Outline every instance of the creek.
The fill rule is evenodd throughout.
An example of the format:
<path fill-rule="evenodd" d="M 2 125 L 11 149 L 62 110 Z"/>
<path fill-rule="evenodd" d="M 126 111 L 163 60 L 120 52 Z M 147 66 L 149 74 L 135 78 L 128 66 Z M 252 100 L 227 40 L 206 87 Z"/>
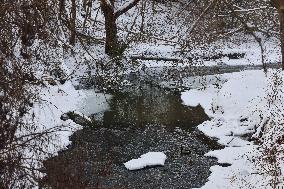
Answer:
<path fill-rule="evenodd" d="M 66 150 L 62 151 L 56 156 L 44 162 L 47 175 L 42 181 L 44 185 L 53 188 L 63 188 L 82 189 L 86 188 L 103 189 L 114 189 L 123 188 L 136 189 L 141 188 L 149 189 L 156 188 L 175 189 L 173 188 L 185 189 L 197 187 L 201 187 L 207 180 L 210 174 L 209 168 L 213 165 L 217 164 L 215 159 L 203 156 L 209 151 L 220 148 L 215 141 L 211 140 L 202 134 L 196 127 L 196 126 L 209 119 L 201 106 L 193 107 L 188 107 L 182 104 L 179 91 L 166 89 L 149 84 L 139 82 L 120 91 L 111 93 L 112 97 L 109 101 L 109 110 L 92 115 L 96 120 L 94 126 L 85 128 L 74 133 L 71 137 L 72 144 Z M 136 171 L 130 171 L 125 168 L 123 164 L 130 159 L 137 158 L 141 155 L 150 151 L 164 152 L 167 156 L 166 164 L 162 167 L 157 167 L 147 168 Z M 87 102 L 85 106 L 92 106 L 92 102 Z"/>

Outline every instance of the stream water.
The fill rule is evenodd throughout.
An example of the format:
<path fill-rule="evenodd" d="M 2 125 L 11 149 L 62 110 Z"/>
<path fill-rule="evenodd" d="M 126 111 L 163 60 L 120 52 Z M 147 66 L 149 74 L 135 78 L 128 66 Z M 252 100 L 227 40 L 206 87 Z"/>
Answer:
<path fill-rule="evenodd" d="M 102 189 L 117 189 L 121 188 L 134 189 L 152 189 L 156 188 L 169 189 L 186 189 L 196 187 L 201 187 L 207 180 L 210 173 L 209 169 L 212 165 L 217 164 L 215 159 L 203 156 L 208 151 L 220 148 L 215 142 L 207 138 L 197 130 L 196 126 L 209 119 L 200 106 L 192 108 L 183 105 L 180 97 L 180 93 L 144 84 L 140 84 L 129 87 L 125 90 L 119 92 L 113 93 L 109 103 L 110 108 L 103 113 L 92 115 L 97 120 L 93 127 L 83 129 L 74 133 L 71 138 L 72 143 L 67 150 L 60 152 L 58 156 L 51 158 L 44 162 L 47 175 L 41 182 L 42 186 L 53 188 L 83 189 L 87 188 Z M 148 168 L 136 171 L 129 171 L 124 167 L 123 163 L 131 159 L 136 158 L 150 151 L 158 151 L 164 152 L 167 156 L 165 167 L 160 167 Z"/>

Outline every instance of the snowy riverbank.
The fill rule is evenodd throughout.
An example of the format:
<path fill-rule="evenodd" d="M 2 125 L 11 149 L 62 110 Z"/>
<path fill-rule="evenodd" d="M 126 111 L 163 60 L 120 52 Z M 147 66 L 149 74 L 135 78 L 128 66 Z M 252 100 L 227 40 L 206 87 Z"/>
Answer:
<path fill-rule="evenodd" d="M 283 172 L 283 154 L 280 152 L 283 148 L 281 131 L 283 131 L 281 118 L 284 111 L 282 105 L 284 98 L 280 92 L 283 88 L 283 72 L 273 70 L 269 70 L 267 74 L 260 70 L 254 70 L 220 75 L 218 80 L 222 82 L 212 84 L 202 89 L 194 89 L 183 93 L 181 97 L 185 105 L 194 106 L 200 104 L 212 119 L 198 126 L 199 129 L 207 135 L 218 140 L 219 143 L 225 145 L 224 149 L 209 152 L 205 155 L 218 158 L 218 162 L 224 165 L 230 164 L 232 166 L 223 166 L 218 165 L 211 167 L 212 173 L 207 183 L 202 187 L 203 189 L 248 188 L 273 188 L 274 185 L 283 186 L 281 171 Z M 276 160 L 273 163 L 269 162 L 270 159 Z M 255 139 L 251 143 L 248 139 Z M 275 153 L 271 152 L 274 148 Z"/>
<path fill-rule="evenodd" d="M 110 95 L 106 95 L 101 93 L 98 93 L 93 90 L 76 90 L 71 81 L 67 81 L 65 84 L 53 86 L 49 85 L 45 87 L 41 88 L 37 88 L 39 95 L 39 99 L 34 103 L 33 107 L 30 112 L 25 118 L 26 122 L 35 125 L 35 129 L 31 130 L 27 127 L 26 130 L 22 130 L 17 134 L 19 137 L 27 135 L 28 136 L 34 133 L 46 133 L 46 137 L 42 139 L 45 143 L 40 145 L 44 145 L 44 150 L 43 157 L 40 157 L 40 159 L 44 159 L 50 156 L 56 155 L 60 150 L 64 149 L 71 143 L 69 138 L 76 130 L 82 129 L 81 125 L 77 124 L 71 120 L 67 120 L 65 121 L 61 120 L 61 115 L 71 111 L 75 111 L 79 113 L 83 113 L 84 115 L 88 116 L 95 113 L 103 112 L 109 108 L 107 102 L 111 97 Z M 92 102 L 92 106 L 87 106 L 85 105 Z M 30 153 L 26 153 L 27 156 L 31 155 Z"/>

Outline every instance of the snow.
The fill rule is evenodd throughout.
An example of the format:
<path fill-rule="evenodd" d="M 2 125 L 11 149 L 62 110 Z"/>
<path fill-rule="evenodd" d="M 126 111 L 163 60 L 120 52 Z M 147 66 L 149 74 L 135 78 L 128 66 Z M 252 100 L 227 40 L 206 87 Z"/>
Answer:
<path fill-rule="evenodd" d="M 282 93 L 275 95 L 278 97 L 273 97 L 273 89 L 283 90 L 283 83 L 281 83 L 284 73 L 277 70 L 269 70 L 267 74 L 260 70 L 254 70 L 250 71 L 244 71 L 237 73 L 230 73 L 218 75 L 220 79 L 215 81 L 215 83 L 209 83 L 207 87 L 201 87 L 197 85 L 196 88 L 182 93 L 181 98 L 184 104 L 190 106 L 196 106 L 200 104 L 212 119 L 199 125 L 197 128 L 208 136 L 216 139 L 221 144 L 226 148 L 209 152 L 205 155 L 211 157 L 216 157 L 221 164 L 231 164 L 231 166 L 225 167 L 218 165 L 211 167 L 211 174 L 208 182 L 200 189 L 224 189 L 247 188 L 259 188 L 261 189 L 272 188 L 271 181 L 273 179 L 272 170 L 267 172 L 265 167 L 270 165 L 262 161 L 263 153 L 262 149 L 269 148 L 276 143 L 272 142 L 281 136 L 280 132 L 281 128 L 281 120 L 284 110 L 282 105 L 284 100 Z M 244 135 L 250 134 L 264 141 L 263 145 L 257 145 L 252 142 L 247 141 Z M 264 134 L 261 138 L 259 134 L 261 128 L 267 120 L 272 120 L 269 127 L 264 129 Z M 281 155 L 278 156 L 279 168 L 283 170 L 283 160 Z M 279 78 L 278 87 L 274 86 L 275 78 Z M 279 151 L 284 148 L 276 145 L 276 147 Z M 280 181 L 279 188 L 284 183 Z M 192 79 L 188 79 L 187 82 L 192 82 Z M 272 104 L 271 98 L 275 98 Z M 275 106 L 277 110 L 272 108 Z M 283 177 L 280 174 L 279 178 Z"/>
<path fill-rule="evenodd" d="M 96 93 L 92 90 L 75 90 L 75 89 L 71 81 L 67 81 L 65 84 L 56 86 L 49 86 L 35 89 L 39 91 L 39 100 L 35 102 L 33 107 L 30 112 L 25 118 L 25 122 L 35 124 L 35 130 L 21 130 L 16 134 L 19 136 L 27 135 L 31 133 L 50 131 L 54 131 L 49 135 L 48 141 L 45 145 L 44 150 L 49 154 L 56 155 L 58 151 L 66 148 L 66 146 L 70 144 L 69 137 L 76 131 L 83 127 L 75 123 L 71 120 L 64 121 L 60 119 L 61 115 L 70 111 L 73 111 L 90 121 L 87 112 L 80 108 L 83 105 L 80 103 L 88 101 L 90 93 L 94 95 L 93 102 L 88 102 L 90 108 L 93 104 L 95 106 L 91 109 L 91 113 L 95 113 L 107 110 L 108 109 L 107 102 L 105 98 L 101 98 L 95 99 L 96 95 L 100 97 L 105 96 L 102 94 Z M 104 106 L 100 108 L 99 104 L 104 104 Z M 26 153 L 27 156 L 31 153 Z M 42 159 L 47 158 L 45 157 L 41 157 Z"/>
<path fill-rule="evenodd" d="M 245 71 L 237 73 L 229 74 L 222 74 L 219 79 L 223 81 L 229 80 L 223 84 L 221 83 L 210 84 L 212 85 L 207 86 L 205 90 L 201 89 L 191 90 L 187 92 L 183 92 L 181 97 L 185 105 L 194 106 L 201 104 L 204 109 L 209 116 L 213 117 L 218 117 L 219 114 L 221 117 L 225 117 L 234 119 L 240 117 L 245 109 L 248 103 L 256 97 L 264 93 L 265 75 L 263 71 L 257 70 L 250 71 Z M 223 87 L 220 89 L 218 88 Z"/>
<path fill-rule="evenodd" d="M 229 59 L 228 57 L 224 57 L 219 59 L 213 60 L 203 60 L 202 65 L 210 66 L 223 65 L 237 66 L 238 65 L 262 65 L 261 56 L 261 50 L 259 45 L 253 37 L 241 35 L 236 35 L 228 40 L 219 40 L 204 49 L 196 48 L 190 53 L 198 57 L 209 57 L 215 55 L 219 53 L 222 54 L 231 54 L 235 53 L 244 54 L 244 58 L 234 59 Z M 264 48 L 264 55 L 265 63 L 277 63 L 281 61 L 281 52 L 279 40 L 272 37 L 270 38 L 263 39 L 262 44 Z"/>
<path fill-rule="evenodd" d="M 130 4 L 132 4 L 137 0 L 130 0 L 130 1 L 126 3 L 122 6 L 118 8 L 115 12 L 115 14 L 118 12 L 120 12 L 124 10 L 130 6 L 132 5 Z"/>
<path fill-rule="evenodd" d="M 182 55 L 178 53 L 181 50 L 179 45 L 166 44 L 158 43 L 143 43 L 133 44 L 128 51 L 124 54 L 129 57 L 134 56 L 150 56 L 169 58 L 176 58 L 184 61 L 175 66 L 221 66 L 228 65 L 230 66 L 247 65 L 251 66 L 256 65 L 262 65 L 261 57 L 261 50 L 259 45 L 254 38 L 247 36 L 243 36 L 237 35 L 232 37 L 231 41 L 225 40 L 219 40 L 209 46 L 203 47 L 199 47 L 197 46 L 192 50 Z M 279 40 L 273 37 L 263 40 L 264 54 L 265 64 L 278 63 L 281 61 L 281 53 L 279 42 Z M 161 61 L 141 61 L 147 67 L 164 67 L 172 66 L 175 64 Z M 222 55 L 235 54 L 244 54 L 244 56 L 237 59 L 231 59 L 226 56 L 215 59 L 209 60 L 206 59 L 218 54 Z M 188 57 L 193 57 L 199 59 L 193 63 L 187 60 Z"/>
<path fill-rule="evenodd" d="M 162 152 L 148 152 L 148 153 L 141 155 L 140 158 L 136 159 L 133 159 L 125 163 L 124 162 L 125 167 L 129 170 L 137 170 L 142 169 L 146 167 L 159 166 L 164 166 L 165 162 L 166 158 L 167 159 L 166 155 Z"/>
<path fill-rule="evenodd" d="M 82 127 L 70 121 L 64 122 L 60 119 L 61 115 L 70 111 L 77 111 L 77 106 L 81 100 L 85 98 L 84 92 L 80 91 L 76 91 L 74 87 L 70 81 L 67 81 L 64 85 L 56 86 L 50 86 L 39 89 L 39 101 L 35 103 L 30 115 L 34 115 L 35 119 L 31 121 L 33 121 L 38 125 L 36 129 L 43 131 L 47 129 L 55 128 L 61 125 L 67 125 L 64 127 L 62 127 L 62 131 L 58 131 L 52 143 L 49 147 L 49 153 L 54 153 L 58 150 L 57 148 L 61 149 L 70 143 L 69 140 L 69 136 L 75 131 Z M 54 143 L 58 147 L 54 148 Z M 20 133 L 23 134 L 23 132 Z"/>

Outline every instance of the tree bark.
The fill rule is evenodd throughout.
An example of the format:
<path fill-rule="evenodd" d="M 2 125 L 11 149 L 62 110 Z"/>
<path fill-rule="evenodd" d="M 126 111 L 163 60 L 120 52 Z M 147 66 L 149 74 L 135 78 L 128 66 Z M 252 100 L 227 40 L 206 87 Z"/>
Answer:
<path fill-rule="evenodd" d="M 105 22 L 106 40 L 105 49 L 105 53 L 111 56 L 116 54 L 117 51 L 119 47 L 118 41 L 117 30 L 116 19 L 113 4 L 112 5 L 108 4 L 108 2 L 104 0 L 101 0 L 101 8 L 103 12 L 105 18 Z"/>
<path fill-rule="evenodd" d="M 110 55 L 111 56 L 115 56 L 120 50 L 120 44 L 119 44 L 117 32 L 118 32 L 117 27 L 116 21 L 118 17 L 126 12 L 132 8 L 136 5 L 137 5 L 140 0 L 135 0 L 131 1 L 128 5 L 123 8 L 116 11 L 114 9 L 114 1 L 116 0 L 102 0 L 100 1 L 101 5 L 101 8 L 105 18 L 105 23 L 106 39 L 105 50 L 106 54 Z"/>
<path fill-rule="evenodd" d="M 70 29 L 71 34 L 70 39 L 69 38 L 70 45 L 75 45 L 76 39 L 76 0 L 72 0 L 71 14 Z"/>
<path fill-rule="evenodd" d="M 106 43 L 105 50 L 107 54 L 111 54 L 113 55 L 118 51 L 119 47 L 117 32 L 117 28 L 116 21 L 115 17 L 111 16 L 107 16 L 105 21 L 106 37 Z"/>
<path fill-rule="evenodd" d="M 65 16 L 65 0 L 59 0 L 59 17 L 61 20 L 64 14 Z"/>

